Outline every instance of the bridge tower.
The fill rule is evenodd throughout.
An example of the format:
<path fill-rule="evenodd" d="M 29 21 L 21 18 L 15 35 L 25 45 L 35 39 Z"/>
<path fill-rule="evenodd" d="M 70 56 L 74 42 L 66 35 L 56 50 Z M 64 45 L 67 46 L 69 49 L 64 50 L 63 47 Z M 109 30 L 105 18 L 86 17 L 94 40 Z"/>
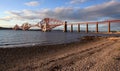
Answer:
<path fill-rule="evenodd" d="M 13 28 L 13 30 L 17 30 L 21 28 L 16 24 Z"/>
<path fill-rule="evenodd" d="M 44 24 L 42 24 L 43 28 L 42 29 L 43 32 L 50 31 L 52 30 L 49 28 L 49 18 L 45 18 L 44 20 Z"/>
<path fill-rule="evenodd" d="M 28 30 L 31 26 L 29 25 L 32 25 L 28 23 L 24 23 L 24 25 L 23 23 L 21 27 L 22 29 L 23 30 Z"/>

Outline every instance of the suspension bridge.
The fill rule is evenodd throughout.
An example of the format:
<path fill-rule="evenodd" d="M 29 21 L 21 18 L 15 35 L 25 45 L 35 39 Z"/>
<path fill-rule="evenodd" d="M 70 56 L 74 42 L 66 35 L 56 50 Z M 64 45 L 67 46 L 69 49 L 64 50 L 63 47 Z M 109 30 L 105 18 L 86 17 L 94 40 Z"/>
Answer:
<path fill-rule="evenodd" d="M 89 32 L 88 27 L 89 29 L 89 25 L 87 24 L 95 24 L 96 26 L 96 32 L 99 32 L 98 27 L 100 26 L 97 24 L 108 24 L 108 32 L 111 32 L 111 23 L 120 23 L 120 20 L 108 20 L 104 21 L 90 22 L 86 22 L 72 23 L 67 23 L 67 21 L 64 22 L 56 19 L 50 18 L 45 18 L 39 22 L 38 23 L 33 25 L 28 23 L 25 23 L 20 26 L 16 24 L 13 28 L 15 30 L 21 29 L 24 30 L 28 30 L 32 27 L 36 27 L 40 28 L 43 32 L 50 31 L 54 28 L 60 26 L 62 26 L 63 24 L 64 29 L 63 27 L 63 32 L 67 32 L 67 26 L 70 25 L 71 26 L 70 29 L 71 27 L 70 32 L 73 32 L 73 25 L 77 25 L 78 27 L 77 26 L 78 30 L 76 31 L 80 32 L 81 31 L 80 28 L 81 23 L 82 24 L 86 24 L 86 32 Z"/>

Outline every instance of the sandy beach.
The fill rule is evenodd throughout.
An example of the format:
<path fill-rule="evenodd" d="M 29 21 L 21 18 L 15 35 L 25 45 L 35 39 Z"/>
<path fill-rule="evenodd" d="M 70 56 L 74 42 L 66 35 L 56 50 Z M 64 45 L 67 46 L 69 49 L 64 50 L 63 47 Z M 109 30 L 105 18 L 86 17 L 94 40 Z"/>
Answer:
<path fill-rule="evenodd" d="M 120 71 L 120 37 L 94 37 L 96 36 L 89 37 L 87 36 L 81 39 L 81 41 L 63 44 L 52 45 L 44 46 L 36 46 L 16 48 L 0 48 L 0 71 Z"/>

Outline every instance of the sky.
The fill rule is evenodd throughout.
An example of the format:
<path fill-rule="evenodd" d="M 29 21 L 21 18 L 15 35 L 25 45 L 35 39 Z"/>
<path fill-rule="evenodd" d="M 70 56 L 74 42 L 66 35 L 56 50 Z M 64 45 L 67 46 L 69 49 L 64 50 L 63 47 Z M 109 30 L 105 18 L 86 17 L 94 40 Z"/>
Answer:
<path fill-rule="evenodd" d="M 112 19 L 120 19 L 120 0 L 1 0 L 0 3 L 0 26 L 5 27 L 11 27 L 15 25 L 15 24 L 19 24 L 20 25 L 26 22 L 33 24 L 35 24 L 43 19 L 47 17 L 51 18 L 55 18 L 60 20 L 65 21 L 65 20 L 70 22 L 87 21 L 98 21 Z"/>

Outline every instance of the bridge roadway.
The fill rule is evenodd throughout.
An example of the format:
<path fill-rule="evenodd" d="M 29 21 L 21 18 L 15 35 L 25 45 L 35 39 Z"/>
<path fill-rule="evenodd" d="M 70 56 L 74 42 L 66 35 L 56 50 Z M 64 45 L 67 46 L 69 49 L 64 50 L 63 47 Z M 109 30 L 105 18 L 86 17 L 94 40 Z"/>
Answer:
<path fill-rule="evenodd" d="M 108 20 L 104 21 L 90 22 L 85 22 L 71 23 L 67 23 L 67 21 L 64 22 L 56 19 L 50 18 L 45 18 L 36 24 L 32 25 L 28 23 L 25 23 L 20 26 L 16 24 L 13 28 L 15 30 L 21 29 L 24 30 L 28 30 L 32 27 L 39 27 L 43 32 L 50 31 L 54 28 L 62 25 L 64 26 L 63 31 L 63 32 L 67 32 L 67 26 L 70 25 L 71 27 L 70 31 L 73 32 L 73 25 L 78 25 L 78 32 L 80 32 L 80 25 L 82 24 L 86 24 L 86 32 L 89 32 L 88 27 L 89 29 L 89 25 L 87 24 L 96 24 L 96 31 L 98 34 L 99 30 L 98 29 L 99 25 L 97 24 L 108 24 L 108 32 L 111 32 L 111 23 L 119 23 L 120 21 L 120 20 Z"/>

